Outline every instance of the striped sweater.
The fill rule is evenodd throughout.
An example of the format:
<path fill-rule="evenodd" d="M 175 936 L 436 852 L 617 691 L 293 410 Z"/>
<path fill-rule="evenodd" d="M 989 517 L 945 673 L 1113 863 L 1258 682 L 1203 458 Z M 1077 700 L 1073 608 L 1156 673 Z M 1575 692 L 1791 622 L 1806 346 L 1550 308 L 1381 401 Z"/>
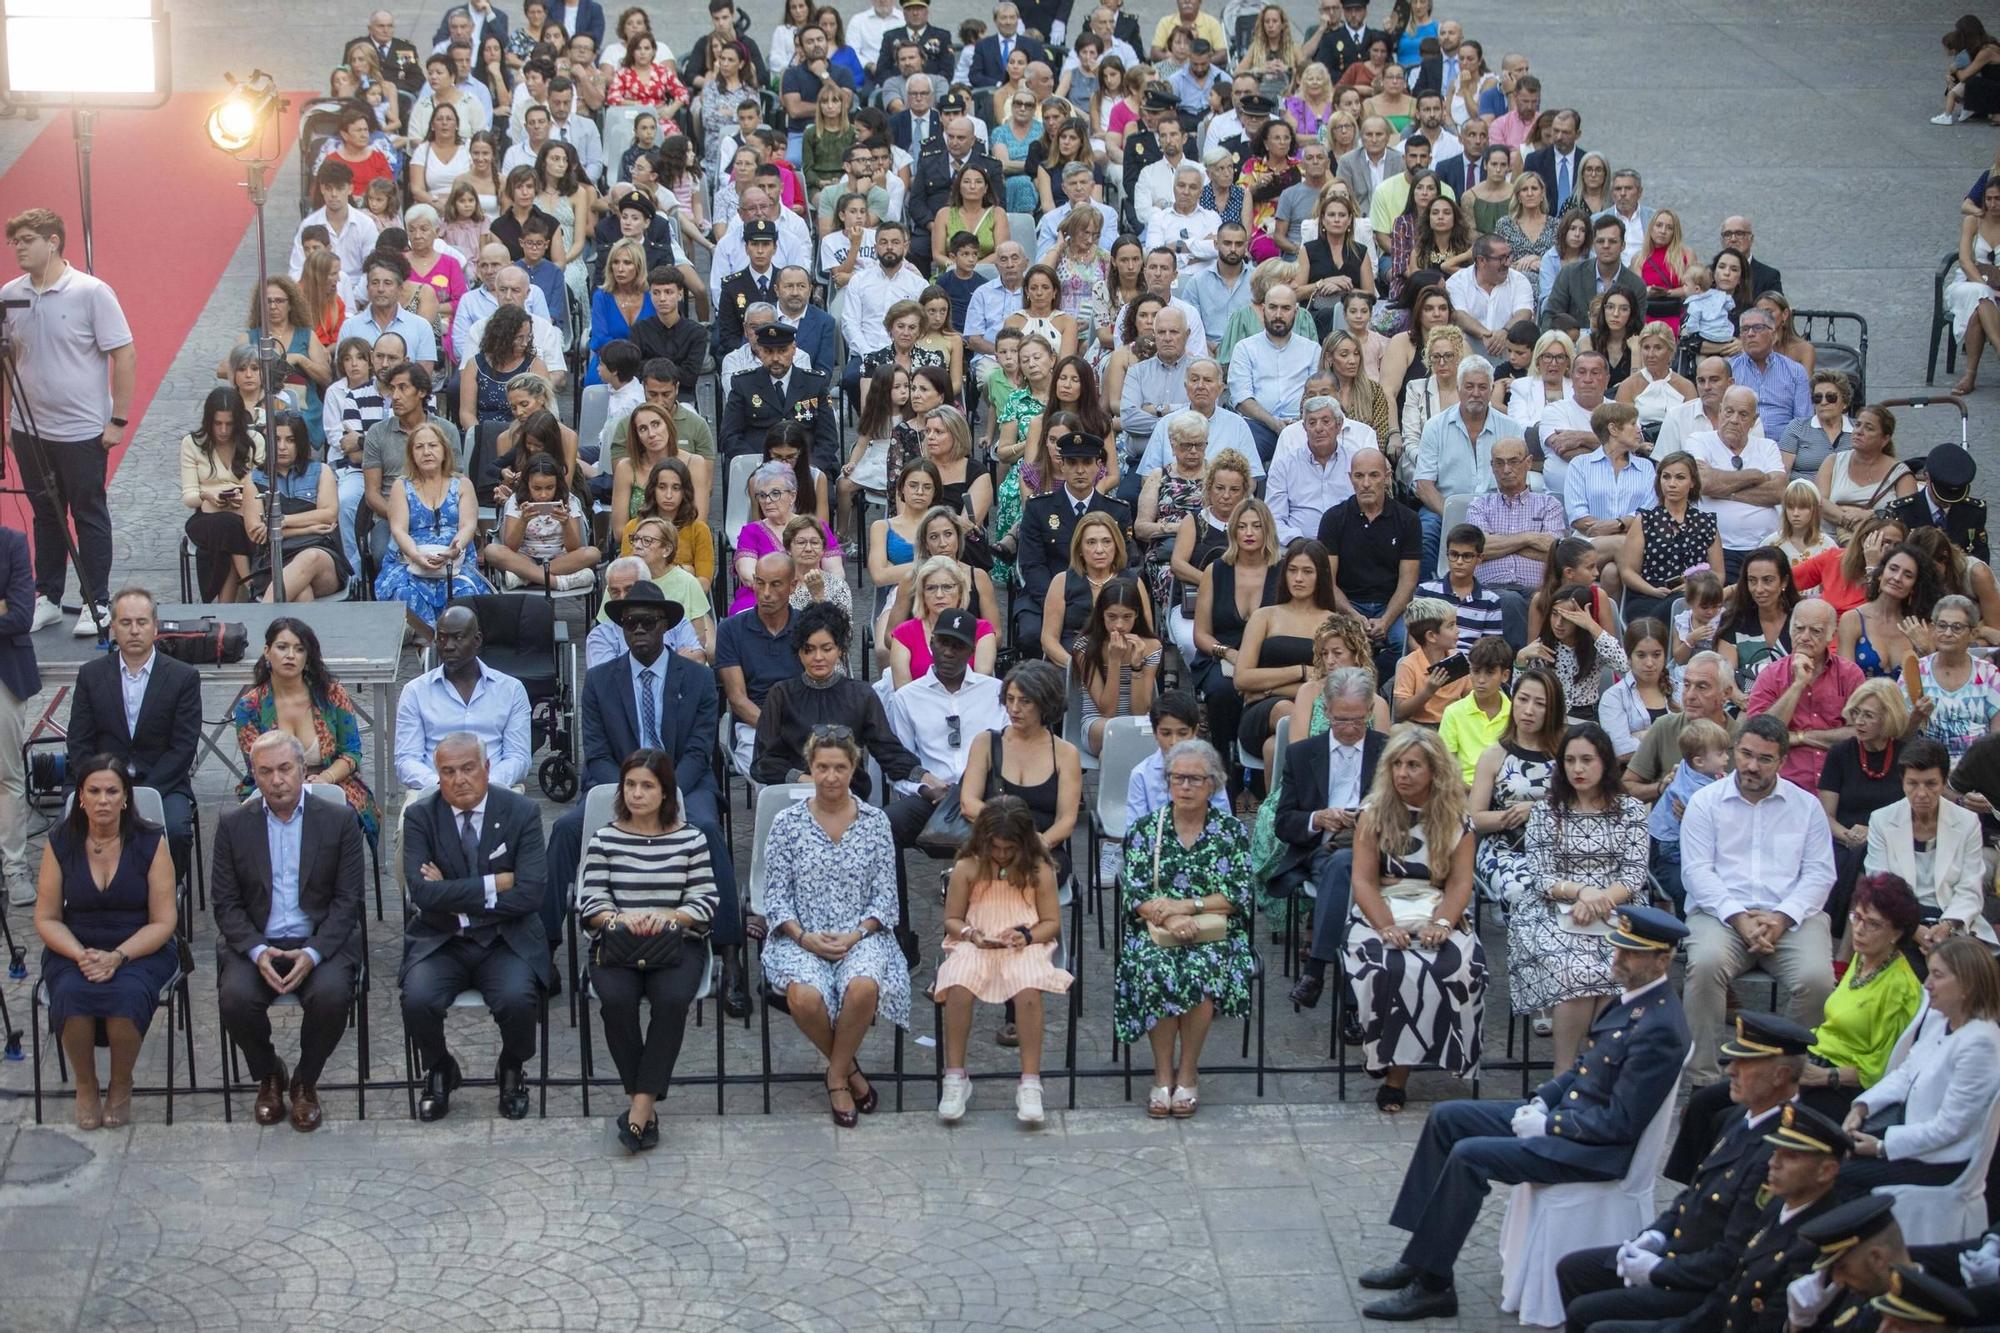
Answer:
<path fill-rule="evenodd" d="M 605 911 L 680 911 L 693 919 L 692 934 L 707 931 L 717 905 L 717 890 L 706 840 L 698 829 L 685 824 L 661 836 L 642 836 L 608 824 L 595 833 L 584 855 L 579 914 L 584 921 Z"/>

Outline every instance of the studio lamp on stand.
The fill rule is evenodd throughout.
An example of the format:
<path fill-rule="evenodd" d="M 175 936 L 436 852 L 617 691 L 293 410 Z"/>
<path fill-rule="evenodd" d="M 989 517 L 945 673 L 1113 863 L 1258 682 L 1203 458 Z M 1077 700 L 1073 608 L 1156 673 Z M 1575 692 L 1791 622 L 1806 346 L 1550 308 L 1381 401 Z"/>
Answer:
<path fill-rule="evenodd" d="M 267 480 L 265 526 L 273 601 L 285 601 L 282 517 L 276 449 L 277 384 L 284 351 L 270 337 L 263 294 L 269 277 L 266 230 L 267 174 L 280 152 L 279 117 L 289 104 L 278 95 L 271 75 L 255 69 L 245 81 L 225 74 L 230 93 L 208 113 L 205 130 L 213 146 L 244 164 L 247 173 L 245 186 L 256 215 L 257 257 L 257 352 L 265 396 L 265 469 Z"/>

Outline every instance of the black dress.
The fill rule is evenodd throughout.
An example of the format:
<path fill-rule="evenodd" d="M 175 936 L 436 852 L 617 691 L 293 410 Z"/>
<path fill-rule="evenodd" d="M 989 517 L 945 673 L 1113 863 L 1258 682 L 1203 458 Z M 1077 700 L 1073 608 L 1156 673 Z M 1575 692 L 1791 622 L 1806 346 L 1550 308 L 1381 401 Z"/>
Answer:
<path fill-rule="evenodd" d="M 1275 730 L 1274 713 L 1281 707 L 1288 706 L 1292 701 L 1292 692 L 1283 689 L 1246 708 L 1238 728 L 1238 741 L 1248 754 L 1261 761 L 1262 746 Z M 1257 666 L 1286 668 L 1312 665 L 1313 641 L 1308 636 L 1270 635 L 1263 640 Z"/>
<path fill-rule="evenodd" d="M 82 946 L 103 951 L 115 950 L 149 921 L 149 870 L 163 833 L 140 830 L 127 840 L 110 883 L 100 890 L 94 880 L 85 848 L 60 830 L 49 841 L 62 875 L 62 920 Z M 41 978 L 47 989 L 50 1030 L 58 1035 L 69 1018 L 128 1019 L 143 1035 L 157 1009 L 158 995 L 178 970 L 178 952 L 172 940 L 150 955 L 130 958 L 105 982 L 90 982 L 73 960 L 46 950 Z"/>
<path fill-rule="evenodd" d="M 1818 790 L 1836 794 L 1835 820 L 1843 826 L 1866 826 L 1871 813 L 1902 799 L 1901 776 L 1897 766 L 1898 744 L 1892 739 L 1881 753 L 1864 755 L 1856 738 L 1847 738 L 1830 747 L 1821 770 Z M 1836 839 L 1834 843 L 1836 878 L 1825 907 L 1835 936 L 1844 934 L 1852 891 L 1866 858 L 1866 848 L 1853 848 Z"/>
<path fill-rule="evenodd" d="M 1059 813 L 1060 770 L 1055 762 L 1055 736 L 1050 732 L 1051 774 L 1043 783 L 1029 785 L 1015 784 L 1004 777 L 1004 746 L 1005 730 L 996 729 L 989 732 L 989 770 L 993 776 L 990 786 L 998 788 L 999 793 L 1021 799 L 1029 809 L 1037 831 L 1045 834 L 1054 824 Z M 1062 844 L 1048 849 L 1056 864 L 1056 881 L 1059 887 L 1071 878 L 1072 866 L 1069 844 L 1066 839 Z"/>
<path fill-rule="evenodd" d="M 1223 672 L 1220 658 L 1200 657 L 1190 665 L 1196 686 L 1203 693 L 1209 736 L 1214 739 L 1230 774 L 1232 790 L 1238 785 L 1240 768 L 1233 762 L 1233 755 L 1226 754 L 1228 738 L 1239 734 L 1244 704 L 1231 676 Z M 1234 590 L 1235 567 L 1219 557 L 1209 567 L 1212 571 L 1211 633 L 1219 643 L 1232 649 L 1240 649 L 1246 621 L 1239 613 Z M 1274 564 L 1268 568 L 1259 605 L 1269 604 L 1276 590 L 1279 566 Z"/>

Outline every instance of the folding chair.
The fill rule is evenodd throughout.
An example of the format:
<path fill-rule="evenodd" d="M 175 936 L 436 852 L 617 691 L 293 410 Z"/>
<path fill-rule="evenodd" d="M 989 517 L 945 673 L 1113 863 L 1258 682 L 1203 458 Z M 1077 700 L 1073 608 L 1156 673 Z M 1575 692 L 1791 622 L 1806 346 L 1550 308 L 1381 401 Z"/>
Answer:
<path fill-rule="evenodd" d="M 1149 718 L 1127 716 L 1110 719 L 1105 726 L 1096 798 L 1089 811 L 1087 842 L 1088 876 L 1092 912 L 1097 916 L 1099 949 L 1105 948 L 1105 910 L 1100 897 L 1105 885 L 1099 873 L 1100 847 L 1106 841 L 1122 844 L 1128 824 L 1127 795 L 1131 773 L 1156 748 Z"/>
<path fill-rule="evenodd" d="M 350 1006 L 349 1022 L 356 1035 L 358 1068 L 357 1080 L 351 1087 L 356 1095 L 357 1119 L 366 1120 L 365 1100 L 370 1074 L 369 1035 L 367 999 L 370 961 L 365 908 L 358 916 L 360 962 L 355 970 Z M 223 1056 L 221 1061 L 222 1089 L 226 1123 L 233 1122 L 233 1095 L 239 1078 L 237 1045 L 218 1018 Z M 343 789 L 335 784 L 315 783 L 307 787 L 308 797 L 325 801 L 349 812 L 358 824 L 359 814 L 352 811 Z M 294 992 L 274 998 L 272 1008 L 298 1008 L 302 1003 Z M 324 1084 L 328 1091 L 347 1091 L 345 1084 Z M 376 882 L 379 902 L 379 863 Z"/>

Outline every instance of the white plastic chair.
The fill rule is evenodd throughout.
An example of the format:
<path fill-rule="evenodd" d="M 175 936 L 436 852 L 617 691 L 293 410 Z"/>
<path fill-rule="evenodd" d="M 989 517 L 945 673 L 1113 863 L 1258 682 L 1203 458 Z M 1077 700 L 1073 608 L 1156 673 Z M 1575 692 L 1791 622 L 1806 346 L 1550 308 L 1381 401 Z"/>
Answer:
<path fill-rule="evenodd" d="M 1556 1328 L 1566 1322 L 1556 1275 L 1557 1262 L 1571 1251 L 1612 1238 L 1625 1239 L 1639 1235 L 1656 1215 L 1653 1192 L 1667 1150 L 1679 1084 L 1678 1076 L 1639 1140 L 1624 1178 L 1617 1181 L 1513 1186 L 1500 1233 L 1503 1270 L 1502 1311 L 1517 1314 L 1521 1325 Z"/>
<path fill-rule="evenodd" d="M 1099 918 L 1099 948 L 1104 947 L 1105 918 L 1099 895 L 1106 886 L 1099 874 L 1100 848 L 1105 842 L 1121 846 L 1130 823 L 1127 798 L 1131 774 L 1156 748 L 1149 717 L 1141 716 L 1120 716 L 1106 721 L 1095 801 L 1090 810 L 1090 830 L 1087 875 L 1093 913 Z"/>
<path fill-rule="evenodd" d="M 1447 496 L 1441 519 L 1440 538 L 1435 571 L 1435 577 L 1444 578 L 1448 572 L 1448 555 L 1445 539 L 1453 528 L 1465 522 L 1473 496 L 1469 494 Z"/>
<path fill-rule="evenodd" d="M 609 386 L 601 383 L 584 386 L 576 430 L 579 446 L 598 443 L 608 417 L 608 402 L 611 392 Z"/>

